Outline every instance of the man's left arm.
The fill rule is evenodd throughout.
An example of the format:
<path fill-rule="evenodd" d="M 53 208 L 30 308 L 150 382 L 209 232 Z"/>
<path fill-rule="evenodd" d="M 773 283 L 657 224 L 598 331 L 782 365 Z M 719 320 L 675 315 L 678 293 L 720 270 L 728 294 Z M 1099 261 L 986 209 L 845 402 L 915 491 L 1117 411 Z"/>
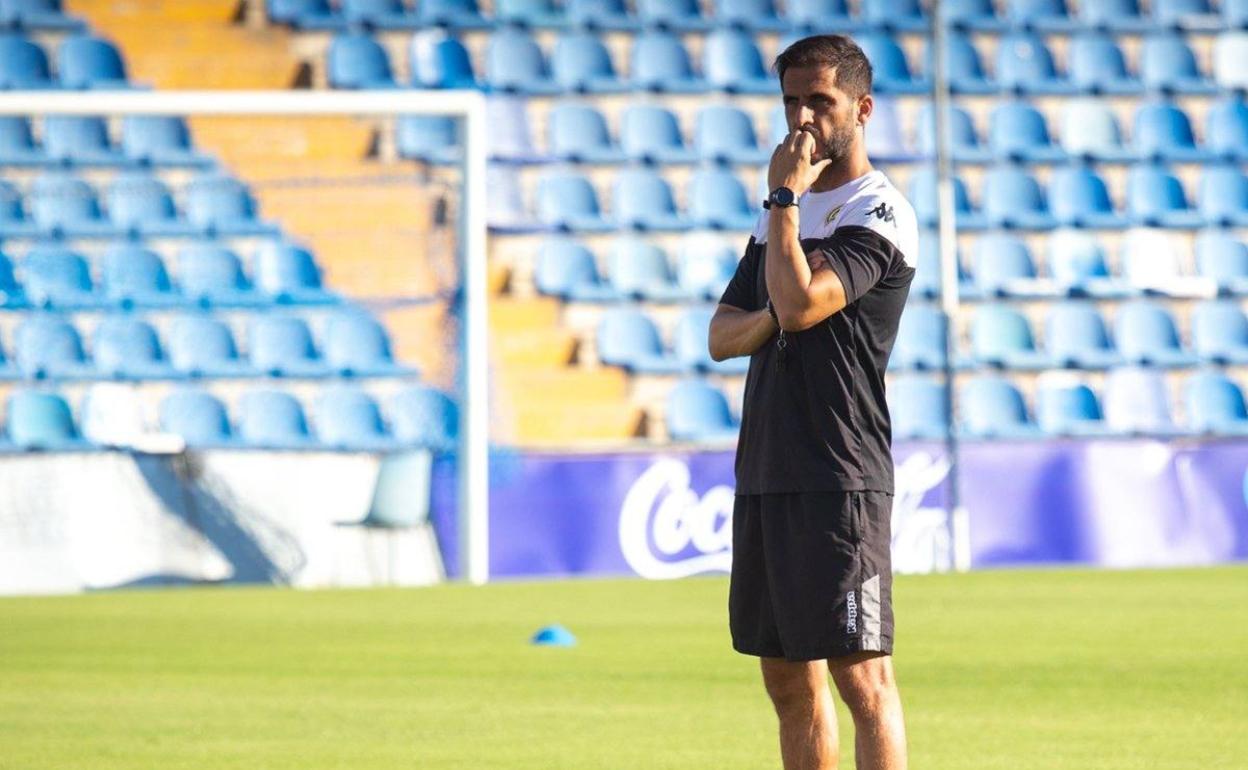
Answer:
<path fill-rule="evenodd" d="M 827 255 L 819 249 L 808 255 L 803 251 L 799 236 L 799 222 L 798 207 L 793 207 L 773 208 L 769 219 L 765 274 L 768 294 L 771 299 L 781 329 L 787 332 L 801 331 L 811 327 L 843 309 L 848 303 L 844 286 L 836 272 L 832 270 Z"/>

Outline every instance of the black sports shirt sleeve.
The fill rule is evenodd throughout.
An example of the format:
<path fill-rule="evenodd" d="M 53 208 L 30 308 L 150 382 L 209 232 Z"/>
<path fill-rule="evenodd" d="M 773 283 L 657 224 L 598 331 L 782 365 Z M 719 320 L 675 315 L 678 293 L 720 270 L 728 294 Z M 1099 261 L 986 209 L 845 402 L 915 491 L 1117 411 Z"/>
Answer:
<path fill-rule="evenodd" d="M 855 302 L 889 274 L 903 258 L 892 242 L 870 229 L 859 226 L 839 227 L 830 237 L 817 241 L 811 251 L 818 251 L 824 254 L 832 270 L 836 273 L 844 288 L 847 305 Z"/>
<path fill-rule="evenodd" d="M 755 238 L 751 237 L 734 275 L 730 281 L 721 298 L 720 303 L 748 311 L 755 311 L 761 309 L 757 301 L 758 252 L 761 250 L 755 248 Z"/>

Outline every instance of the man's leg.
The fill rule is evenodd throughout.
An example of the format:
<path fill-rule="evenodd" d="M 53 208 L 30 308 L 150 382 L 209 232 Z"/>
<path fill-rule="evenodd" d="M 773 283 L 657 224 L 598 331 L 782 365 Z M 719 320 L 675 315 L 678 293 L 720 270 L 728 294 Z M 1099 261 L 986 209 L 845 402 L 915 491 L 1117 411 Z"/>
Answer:
<path fill-rule="evenodd" d="M 790 662 L 782 658 L 762 657 L 761 664 L 764 683 L 778 716 L 781 753 L 784 770 L 835 770 L 838 762 L 838 740 L 834 705 L 827 682 L 828 668 L 825 661 Z"/>
<path fill-rule="evenodd" d="M 873 652 L 865 652 L 829 660 L 828 665 L 834 682 L 854 721 L 856 764 L 858 770 L 904 770 L 908 767 L 904 723 L 900 697 L 895 680 L 890 655 Z"/>

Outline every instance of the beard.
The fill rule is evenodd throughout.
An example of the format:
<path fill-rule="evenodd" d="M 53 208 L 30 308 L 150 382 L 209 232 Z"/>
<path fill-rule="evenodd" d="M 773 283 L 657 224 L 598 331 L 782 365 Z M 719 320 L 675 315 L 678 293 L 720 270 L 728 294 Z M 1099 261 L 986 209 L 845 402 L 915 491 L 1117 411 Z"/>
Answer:
<path fill-rule="evenodd" d="M 820 149 L 818 160 L 831 160 L 833 165 L 839 165 L 849 157 L 854 139 L 855 124 L 847 123 L 834 125 L 831 135 L 827 137 Z"/>

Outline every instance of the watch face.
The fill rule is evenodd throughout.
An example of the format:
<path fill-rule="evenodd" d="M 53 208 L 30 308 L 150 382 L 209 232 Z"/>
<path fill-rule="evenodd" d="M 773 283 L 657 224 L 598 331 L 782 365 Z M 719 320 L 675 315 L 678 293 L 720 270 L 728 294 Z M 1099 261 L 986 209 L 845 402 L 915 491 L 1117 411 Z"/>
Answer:
<path fill-rule="evenodd" d="M 788 206 L 793 204 L 795 196 L 792 191 L 786 187 L 779 187 L 772 191 L 771 196 L 773 203 L 780 206 Z"/>

